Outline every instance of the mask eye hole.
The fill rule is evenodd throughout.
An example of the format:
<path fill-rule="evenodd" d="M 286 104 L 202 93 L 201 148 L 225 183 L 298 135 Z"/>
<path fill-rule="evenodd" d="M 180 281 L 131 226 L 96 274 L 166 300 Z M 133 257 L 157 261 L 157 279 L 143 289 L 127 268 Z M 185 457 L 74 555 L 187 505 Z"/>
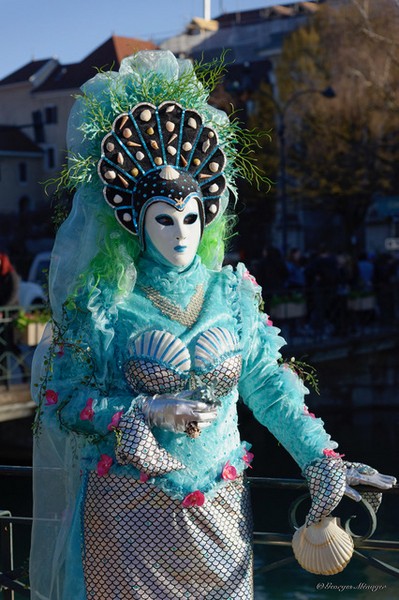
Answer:
<path fill-rule="evenodd" d="M 186 216 L 184 219 L 184 224 L 192 225 L 193 224 L 197 221 L 198 217 L 198 214 L 194 213 L 191 213 L 187 215 Z"/>
<path fill-rule="evenodd" d="M 165 215 L 159 215 L 155 217 L 155 220 L 161 225 L 165 226 L 169 226 L 173 225 L 173 219 L 169 215 L 163 214 Z"/>

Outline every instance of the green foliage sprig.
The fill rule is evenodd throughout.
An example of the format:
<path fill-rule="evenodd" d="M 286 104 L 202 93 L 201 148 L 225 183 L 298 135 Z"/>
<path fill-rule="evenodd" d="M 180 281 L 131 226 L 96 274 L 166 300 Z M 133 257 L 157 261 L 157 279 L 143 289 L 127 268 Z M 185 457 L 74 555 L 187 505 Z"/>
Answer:
<path fill-rule="evenodd" d="M 53 334 L 51 342 L 43 360 L 44 373 L 34 385 L 38 393 L 38 404 L 34 422 L 32 427 L 34 435 L 38 437 L 41 431 L 43 413 L 47 392 L 51 386 L 54 374 L 54 364 L 60 354 L 67 350 L 71 352 L 71 358 L 84 367 L 84 373 L 76 385 L 71 387 L 70 392 L 57 404 L 56 413 L 60 428 L 68 433 L 77 432 L 88 438 L 91 443 L 99 443 L 106 436 L 88 431 L 73 429 L 64 421 L 62 411 L 74 397 L 80 386 L 90 386 L 97 389 L 100 393 L 104 391 L 95 379 L 95 366 L 90 347 L 79 338 L 75 339 L 68 338 L 67 332 L 72 320 L 76 318 L 77 307 L 73 300 L 69 299 L 62 305 L 62 315 L 60 323 L 52 319 Z"/>
<path fill-rule="evenodd" d="M 227 68 L 226 51 L 221 56 L 207 63 L 203 61 L 195 62 L 192 68 L 187 68 L 181 72 L 178 79 L 169 79 L 164 75 L 154 72 L 142 74 L 136 72 L 130 81 L 115 81 L 115 72 L 99 73 L 104 77 L 109 79 L 109 86 L 105 85 L 101 96 L 97 96 L 89 90 L 77 96 L 82 121 L 78 127 L 86 148 L 85 153 L 68 152 L 68 163 L 64 165 L 59 177 L 50 179 L 45 184 L 45 191 L 50 187 L 55 187 L 55 194 L 59 195 L 63 190 L 73 191 L 79 185 L 88 184 L 101 186 L 97 173 L 97 165 L 100 158 L 101 139 L 112 129 L 113 122 L 117 115 L 128 111 L 138 102 L 149 102 L 157 106 L 166 100 L 180 102 L 187 107 L 198 111 L 203 115 L 205 122 L 217 130 L 220 144 L 226 155 L 228 160 L 225 172 L 230 188 L 235 192 L 234 179 L 238 176 L 248 180 L 259 188 L 262 183 L 270 187 L 272 182 L 256 163 L 256 149 L 262 147 L 261 139 L 265 136 L 270 138 L 269 132 L 243 128 L 233 111 L 231 119 L 222 125 L 215 120 L 214 109 L 208 103 L 209 95 L 222 80 Z M 134 57 L 132 63 L 134 69 Z"/>
<path fill-rule="evenodd" d="M 229 50 L 224 49 L 219 57 L 216 57 L 209 62 L 205 62 L 203 57 L 194 63 L 194 71 L 198 79 L 207 90 L 210 93 L 214 91 L 217 86 L 221 84 L 227 71 L 228 65 L 233 63 L 228 62 L 226 58 Z"/>
<path fill-rule="evenodd" d="M 285 365 L 289 368 L 302 380 L 304 384 L 308 384 L 317 394 L 320 394 L 318 377 L 316 369 L 311 365 L 301 360 L 297 360 L 294 356 L 290 358 L 280 358 L 278 362 L 281 365 Z"/>
<path fill-rule="evenodd" d="M 257 164 L 256 149 L 261 149 L 262 145 L 261 140 L 264 138 L 271 139 L 270 133 L 265 131 L 261 131 L 255 128 L 251 129 L 243 128 L 238 118 L 234 117 L 223 127 L 221 132 L 226 138 L 226 142 L 222 149 L 226 152 L 227 162 L 226 173 L 232 177 L 237 176 L 241 177 L 250 183 L 256 185 L 258 191 L 263 183 L 267 185 L 267 191 L 271 189 L 272 182 Z"/>
<path fill-rule="evenodd" d="M 44 184 L 44 188 L 47 195 L 49 188 L 56 188 L 51 192 L 58 198 L 64 191 L 68 191 L 72 192 L 78 185 L 85 184 L 93 182 L 97 182 L 97 164 L 99 157 L 89 155 L 85 157 L 78 153 L 68 152 L 68 163 L 63 164 L 60 174 L 57 178 L 49 178 Z"/>

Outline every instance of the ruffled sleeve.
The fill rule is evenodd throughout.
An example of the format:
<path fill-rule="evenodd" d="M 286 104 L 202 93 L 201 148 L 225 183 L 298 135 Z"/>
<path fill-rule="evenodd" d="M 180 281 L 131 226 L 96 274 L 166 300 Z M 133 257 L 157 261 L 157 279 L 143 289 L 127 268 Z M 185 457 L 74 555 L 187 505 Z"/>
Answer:
<path fill-rule="evenodd" d="M 51 429 L 57 428 L 63 431 L 77 434 L 81 442 L 85 441 L 94 448 L 92 459 L 101 457 L 96 470 L 104 475 L 115 462 L 120 466 L 131 466 L 148 476 L 156 476 L 178 469 L 185 468 L 183 464 L 175 459 L 158 444 L 141 411 L 142 397 L 134 395 L 127 387 L 119 365 L 118 349 L 114 335 L 104 335 L 103 329 L 94 327 L 92 319 L 78 318 L 59 344 L 50 343 L 45 354 L 41 358 L 41 376 L 35 387 L 42 423 Z M 39 361 L 39 353 L 34 360 Z"/>
<path fill-rule="evenodd" d="M 134 399 L 117 371 L 117 354 L 114 343 L 105 343 L 106 338 L 101 332 L 90 326 L 89 319 L 80 319 L 57 342 L 57 333 L 50 336 L 43 356 L 37 355 L 34 361 L 42 363 L 34 367 L 37 379 L 34 386 L 34 395 L 42 417 L 47 424 L 90 438 L 94 436 L 104 438 L 118 427 L 119 420 L 134 404 Z"/>
<path fill-rule="evenodd" d="M 281 357 L 279 350 L 286 342 L 279 334 L 280 330 L 273 325 L 267 315 L 259 311 L 259 305 L 261 289 L 242 264 L 237 267 L 238 289 L 241 311 L 243 354 L 243 363 L 242 374 L 239 385 L 239 392 L 244 402 L 251 410 L 258 421 L 269 429 L 270 431 L 292 456 L 302 470 L 313 461 L 325 456 L 324 450 L 332 450 L 338 446 L 324 430 L 322 419 L 311 416 L 304 403 L 304 395 L 308 393 L 300 378 L 286 365 L 278 362 Z"/>

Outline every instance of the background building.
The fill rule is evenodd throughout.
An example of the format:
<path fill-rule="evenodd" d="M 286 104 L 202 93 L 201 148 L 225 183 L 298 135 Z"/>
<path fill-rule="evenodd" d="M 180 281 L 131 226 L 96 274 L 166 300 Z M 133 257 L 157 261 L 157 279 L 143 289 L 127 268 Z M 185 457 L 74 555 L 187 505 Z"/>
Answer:
<path fill-rule="evenodd" d="M 66 134 L 68 118 L 74 99 L 82 84 L 95 75 L 98 69 L 118 68 L 122 59 L 141 49 L 156 49 L 155 44 L 133 38 L 113 36 L 79 62 L 65 65 L 53 58 L 31 61 L 0 81 L 0 212 L 2 216 L 0 227 L 0 245 L 10 252 L 22 275 L 26 274 L 30 261 L 35 253 L 52 245 L 53 229 L 48 200 L 43 183 L 57 176 L 66 159 Z"/>

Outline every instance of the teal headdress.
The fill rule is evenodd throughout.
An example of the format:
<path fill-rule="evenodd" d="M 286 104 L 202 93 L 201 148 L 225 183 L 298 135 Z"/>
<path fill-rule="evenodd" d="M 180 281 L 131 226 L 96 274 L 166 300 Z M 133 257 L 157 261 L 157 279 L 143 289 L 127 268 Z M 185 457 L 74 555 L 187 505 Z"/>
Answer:
<path fill-rule="evenodd" d="M 262 177 L 251 159 L 252 145 L 257 142 L 256 134 L 242 130 L 238 122 L 208 103 L 210 91 L 223 73 L 223 63 L 195 66 L 190 61 L 177 59 L 170 51 L 141 51 L 123 60 L 118 72 L 100 72 L 85 84 L 72 109 L 67 132 L 68 164 L 58 181 L 59 187 L 76 191 L 71 214 L 58 231 L 50 274 L 50 299 L 56 318 L 60 318 L 58 311 L 79 286 L 85 289 L 90 305 L 97 306 L 99 298 L 108 306 L 115 306 L 118 294 L 130 291 L 134 286 L 136 275 L 135 265 L 140 249 L 134 234 L 140 226 L 140 210 L 146 202 L 144 187 L 147 178 L 154 174 L 158 184 L 164 183 L 174 205 L 182 196 L 174 193 L 173 179 L 166 178 L 175 172 L 187 179 L 200 200 L 204 210 L 203 219 L 206 226 L 199 250 L 208 268 L 219 268 L 223 259 L 226 221 L 224 217 L 231 193 L 235 196 L 235 177 L 240 176 L 259 181 Z M 189 129 L 189 119 L 195 120 L 196 128 Z M 174 132 L 168 131 L 168 122 L 174 123 Z M 122 134 L 128 128 L 133 134 L 127 137 Z M 113 213 L 124 227 L 117 227 Z M 143 146 L 128 146 L 129 141 Z"/>

